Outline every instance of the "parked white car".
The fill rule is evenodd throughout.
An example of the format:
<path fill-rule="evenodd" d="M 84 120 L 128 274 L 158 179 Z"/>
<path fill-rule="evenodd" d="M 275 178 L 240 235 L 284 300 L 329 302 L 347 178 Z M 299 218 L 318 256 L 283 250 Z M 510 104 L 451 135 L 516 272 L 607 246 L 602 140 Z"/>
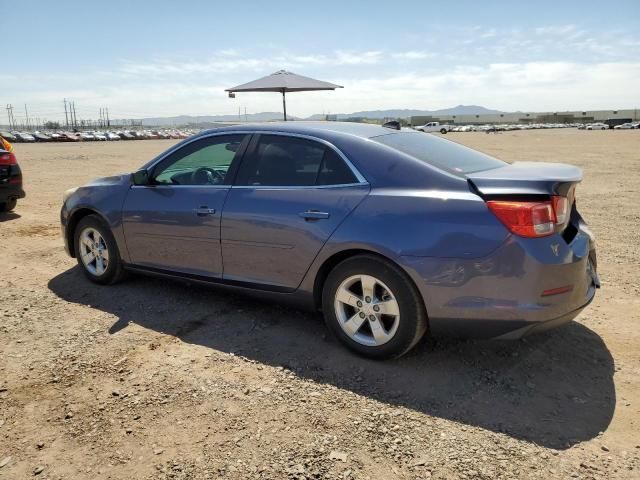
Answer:
<path fill-rule="evenodd" d="M 430 122 L 424 125 L 413 127 L 416 130 L 421 131 L 426 133 L 439 132 L 443 134 L 448 133 L 451 129 L 450 125 L 441 124 L 438 122 Z"/>
<path fill-rule="evenodd" d="M 84 141 L 94 141 L 95 139 L 94 135 L 91 134 L 87 132 L 83 132 L 79 134 L 80 138 Z"/>
<path fill-rule="evenodd" d="M 633 124 L 631 123 L 623 123 L 625 124 L 617 125 L 613 128 L 618 130 L 625 129 L 631 129 L 635 128 Z"/>
<path fill-rule="evenodd" d="M 586 130 L 605 130 L 609 129 L 608 125 L 603 123 L 594 123 L 586 126 Z"/>

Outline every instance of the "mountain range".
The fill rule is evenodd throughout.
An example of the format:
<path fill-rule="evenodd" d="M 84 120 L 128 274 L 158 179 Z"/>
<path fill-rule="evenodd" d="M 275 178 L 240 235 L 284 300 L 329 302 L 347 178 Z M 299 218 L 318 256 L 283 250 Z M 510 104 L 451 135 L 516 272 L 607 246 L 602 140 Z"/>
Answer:
<path fill-rule="evenodd" d="M 373 119 L 396 118 L 404 118 L 413 116 L 462 115 L 488 114 L 503 113 L 503 112 L 475 105 L 459 105 L 455 107 L 435 110 L 403 109 L 395 109 L 360 111 L 349 113 L 341 113 L 335 114 L 338 120 L 343 120 L 349 118 L 368 118 Z M 183 115 L 171 117 L 155 117 L 136 119 L 136 121 L 142 121 L 143 125 L 163 126 L 197 124 L 202 124 L 220 122 L 235 122 L 239 121 L 260 122 L 276 120 L 282 120 L 282 112 L 262 112 L 244 115 L 223 115 L 195 116 Z M 287 117 L 296 120 L 321 120 L 325 119 L 325 114 L 315 114 L 305 118 L 291 116 Z"/>

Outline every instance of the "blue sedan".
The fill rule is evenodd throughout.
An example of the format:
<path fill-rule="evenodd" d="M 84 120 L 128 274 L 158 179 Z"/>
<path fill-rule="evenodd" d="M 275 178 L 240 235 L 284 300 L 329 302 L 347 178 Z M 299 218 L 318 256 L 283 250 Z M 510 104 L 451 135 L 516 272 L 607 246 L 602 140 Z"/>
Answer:
<path fill-rule="evenodd" d="M 178 143 L 134 173 L 101 178 L 65 193 L 61 216 L 65 247 L 91 281 L 108 285 L 120 280 L 127 271 L 177 278 L 243 291 L 322 312 L 329 328 L 349 349 L 373 358 L 397 357 L 409 351 L 427 332 L 434 335 L 452 334 L 489 338 L 515 338 L 569 322 L 592 300 L 599 285 L 594 238 L 576 209 L 575 191 L 583 173 L 570 165 L 521 162 L 512 165 L 433 135 L 362 124 L 330 122 L 287 122 L 211 129 Z"/>

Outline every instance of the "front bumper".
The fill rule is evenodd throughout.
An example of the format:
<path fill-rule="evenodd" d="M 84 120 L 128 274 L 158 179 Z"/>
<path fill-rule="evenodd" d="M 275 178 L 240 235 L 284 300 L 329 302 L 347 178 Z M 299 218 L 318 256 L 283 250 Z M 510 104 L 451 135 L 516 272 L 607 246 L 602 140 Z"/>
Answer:
<path fill-rule="evenodd" d="M 64 201 L 60 212 L 61 230 L 61 235 L 63 239 L 64 243 L 64 247 L 65 251 L 69 256 L 74 257 L 72 249 L 70 243 L 69 235 L 67 233 L 67 228 L 69 221 L 70 213 Z"/>

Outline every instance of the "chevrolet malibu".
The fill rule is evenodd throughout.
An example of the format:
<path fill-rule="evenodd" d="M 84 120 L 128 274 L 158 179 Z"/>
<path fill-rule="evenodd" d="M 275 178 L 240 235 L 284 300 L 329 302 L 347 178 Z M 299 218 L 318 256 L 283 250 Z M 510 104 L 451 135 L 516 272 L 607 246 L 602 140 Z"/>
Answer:
<path fill-rule="evenodd" d="M 360 354 L 375 358 L 397 357 L 409 351 L 426 333 L 512 339 L 570 322 L 593 298 L 598 284 L 594 238 L 576 208 L 576 186 L 583 176 L 579 168 L 562 164 L 517 162 L 512 165 L 433 135 L 361 124 L 291 122 L 212 129 L 183 140 L 133 173 L 102 178 L 66 192 L 60 216 L 67 253 L 74 257 L 90 281 L 112 285 L 128 271 L 182 279 L 243 291 L 323 312 L 327 325 L 343 344 Z"/>

